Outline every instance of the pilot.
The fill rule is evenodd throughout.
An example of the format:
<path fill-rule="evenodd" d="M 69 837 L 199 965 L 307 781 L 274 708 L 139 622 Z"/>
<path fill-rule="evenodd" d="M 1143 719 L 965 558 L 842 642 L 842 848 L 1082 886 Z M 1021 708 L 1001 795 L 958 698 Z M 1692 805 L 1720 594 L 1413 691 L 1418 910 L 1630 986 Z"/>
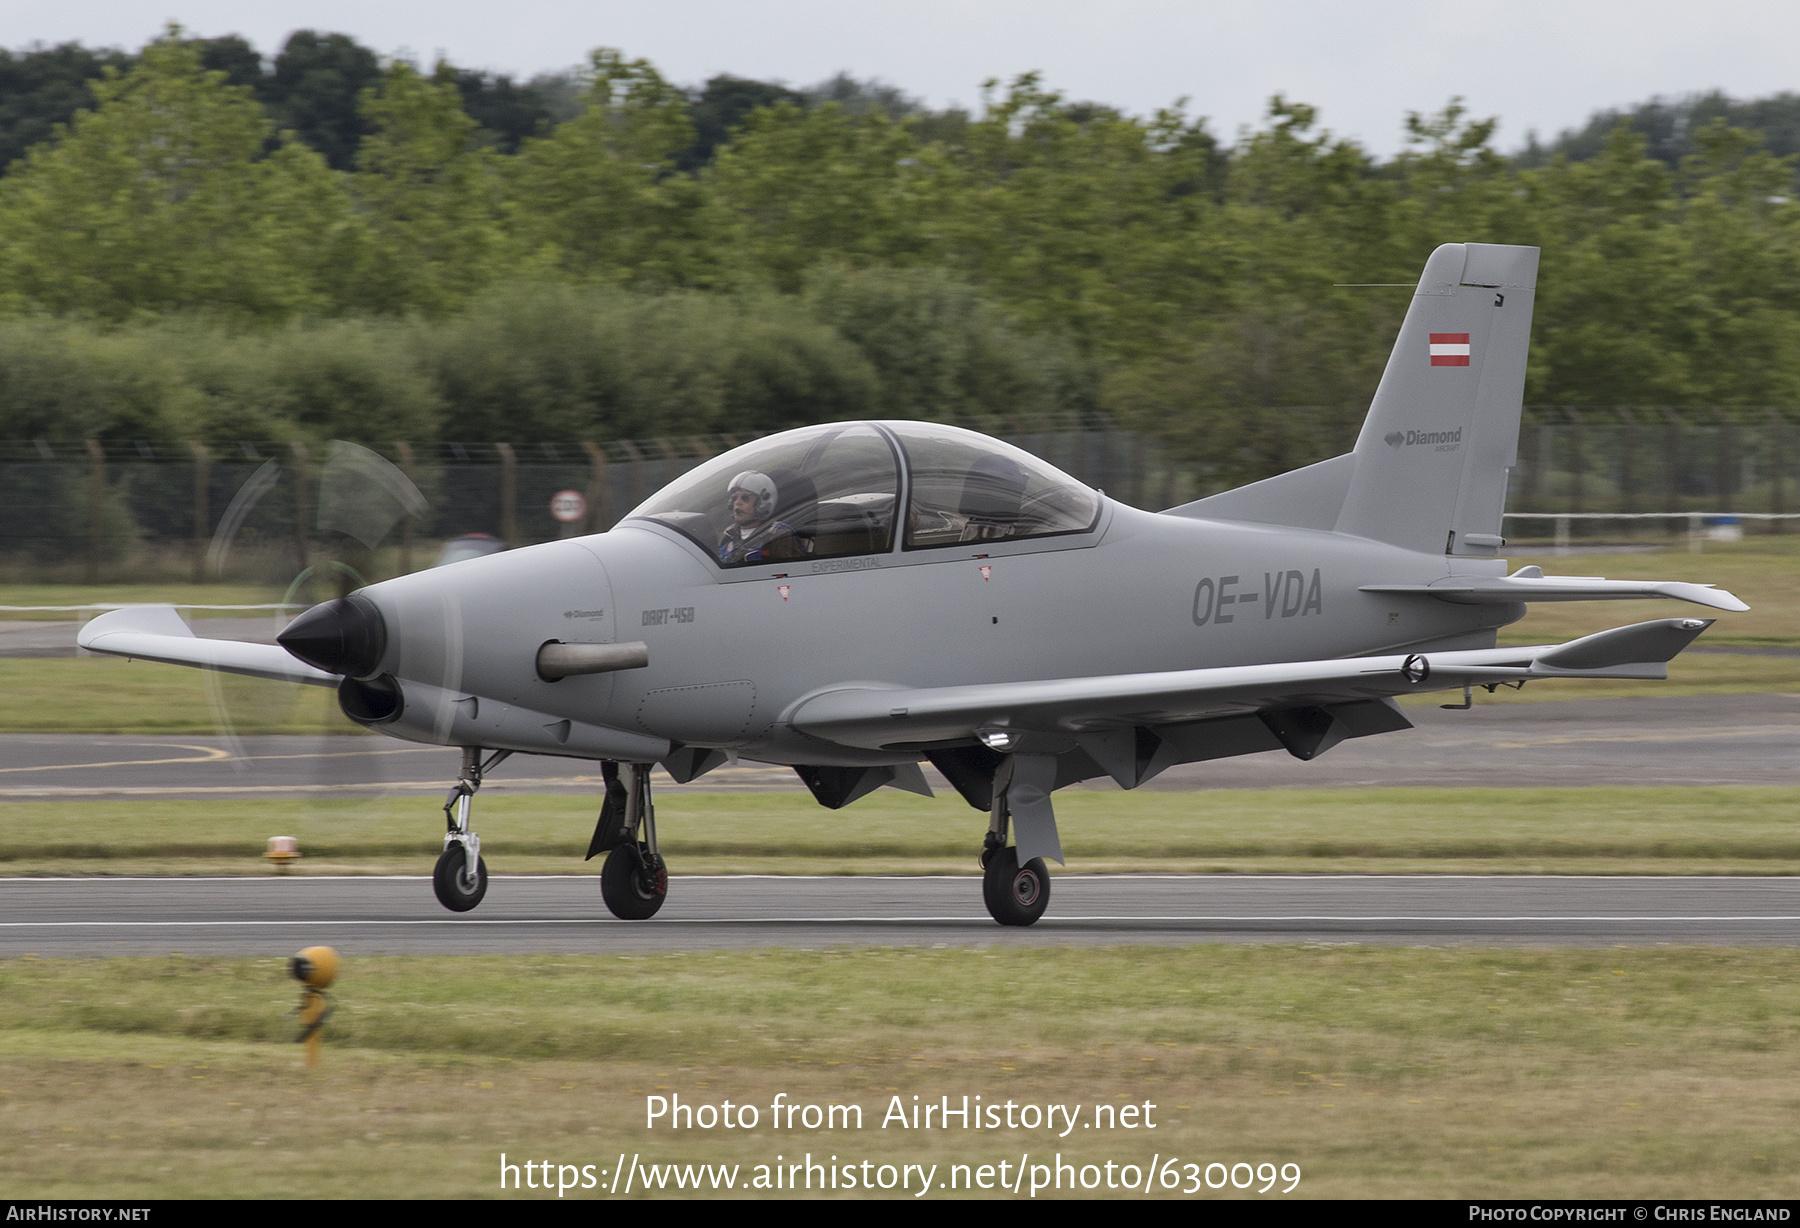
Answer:
<path fill-rule="evenodd" d="M 798 558 L 803 552 L 791 526 L 775 518 L 778 490 L 773 480 L 762 472 L 744 471 L 733 478 L 728 490 L 732 520 L 722 533 L 717 553 L 721 565 L 731 566 Z"/>

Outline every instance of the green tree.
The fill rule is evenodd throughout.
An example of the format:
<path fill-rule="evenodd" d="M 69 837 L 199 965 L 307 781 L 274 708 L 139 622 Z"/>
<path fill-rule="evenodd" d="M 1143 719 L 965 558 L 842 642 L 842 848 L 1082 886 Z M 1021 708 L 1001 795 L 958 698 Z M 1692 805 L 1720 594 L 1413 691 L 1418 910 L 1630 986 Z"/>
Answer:
<path fill-rule="evenodd" d="M 0 48 L 0 170 L 4 170 L 33 146 L 51 139 L 57 126 L 68 124 L 78 110 L 92 109 L 91 83 L 102 79 L 107 66 L 123 71 L 129 67 L 130 58 L 120 51 L 93 51 L 72 42 L 49 48 L 35 48 L 19 52 Z"/>
<path fill-rule="evenodd" d="M 379 88 L 365 91 L 362 109 L 373 129 L 360 146 L 354 180 L 356 196 L 368 221 L 371 239 L 360 275 L 360 305 L 368 311 L 440 314 L 453 309 L 503 268 L 502 185 L 494 155 L 476 142 L 476 124 L 463 110 L 453 71 L 442 65 L 436 77 L 426 78 L 411 64 L 396 61 L 387 68 Z"/>
<path fill-rule="evenodd" d="M 263 98 L 276 122 L 325 157 L 333 169 L 348 172 L 354 167 L 358 147 L 371 129 L 358 104 L 364 90 L 376 87 L 381 80 L 381 67 L 375 54 L 346 35 L 301 30 L 291 33 L 273 63 L 273 70 L 263 88 Z"/>
<path fill-rule="evenodd" d="M 586 76 L 583 112 L 544 138 L 527 141 L 512 167 L 509 227 L 534 267 L 580 280 L 600 280 L 653 287 L 703 284 L 710 280 L 713 238 L 707 233 L 703 191 L 689 177 L 673 173 L 677 155 L 693 139 L 684 97 L 643 60 L 627 61 L 612 50 L 594 51 Z"/>
<path fill-rule="evenodd" d="M 264 321 L 343 306 L 331 293 L 332 272 L 356 237 L 347 196 L 317 154 L 290 142 L 262 157 L 271 127 L 248 89 L 226 85 L 223 73 L 203 71 L 197 50 L 174 30 L 146 48 L 129 74 L 111 74 L 95 86 L 96 111 L 79 113 L 53 144 L 38 147 L 0 182 L 0 262 L 7 305 L 115 319 L 185 309 Z"/>

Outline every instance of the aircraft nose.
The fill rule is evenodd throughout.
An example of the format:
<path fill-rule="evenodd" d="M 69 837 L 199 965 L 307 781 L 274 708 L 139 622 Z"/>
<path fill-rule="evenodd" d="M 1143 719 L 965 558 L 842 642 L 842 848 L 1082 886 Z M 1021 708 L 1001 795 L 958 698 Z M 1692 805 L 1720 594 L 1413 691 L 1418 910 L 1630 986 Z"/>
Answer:
<path fill-rule="evenodd" d="M 387 628 L 381 613 L 371 601 L 358 594 L 317 605 L 300 615 L 276 637 L 278 643 L 299 660 L 323 670 L 356 678 L 367 678 L 377 673 L 387 645 Z"/>

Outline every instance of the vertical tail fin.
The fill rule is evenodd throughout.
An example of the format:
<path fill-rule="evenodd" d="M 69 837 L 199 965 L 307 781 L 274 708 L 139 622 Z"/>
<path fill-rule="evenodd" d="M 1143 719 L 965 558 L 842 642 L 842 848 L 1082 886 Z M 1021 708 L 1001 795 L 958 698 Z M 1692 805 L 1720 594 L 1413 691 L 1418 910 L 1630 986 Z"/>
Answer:
<path fill-rule="evenodd" d="M 1495 555 L 1502 544 L 1502 516 L 1508 473 L 1515 460 L 1539 251 L 1534 247 L 1446 243 L 1430 256 L 1355 448 L 1355 467 L 1335 529 L 1420 551 L 1464 555 Z"/>

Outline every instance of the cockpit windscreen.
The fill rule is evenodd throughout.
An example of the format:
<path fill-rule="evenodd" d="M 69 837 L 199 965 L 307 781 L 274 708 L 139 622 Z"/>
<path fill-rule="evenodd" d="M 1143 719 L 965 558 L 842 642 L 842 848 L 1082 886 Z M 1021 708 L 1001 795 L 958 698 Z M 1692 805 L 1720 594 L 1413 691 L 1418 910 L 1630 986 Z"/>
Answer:
<path fill-rule="evenodd" d="M 788 432 L 738 448 L 707 462 L 672 483 L 632 512 L 630 517 L 654 520 L 677 530 L 711 552 L 723 568 L 798 560 L 886 552 L 892 546 L 899 471 L 892 447 L 880 432 L 864 424 L 835 424 Z"/>

